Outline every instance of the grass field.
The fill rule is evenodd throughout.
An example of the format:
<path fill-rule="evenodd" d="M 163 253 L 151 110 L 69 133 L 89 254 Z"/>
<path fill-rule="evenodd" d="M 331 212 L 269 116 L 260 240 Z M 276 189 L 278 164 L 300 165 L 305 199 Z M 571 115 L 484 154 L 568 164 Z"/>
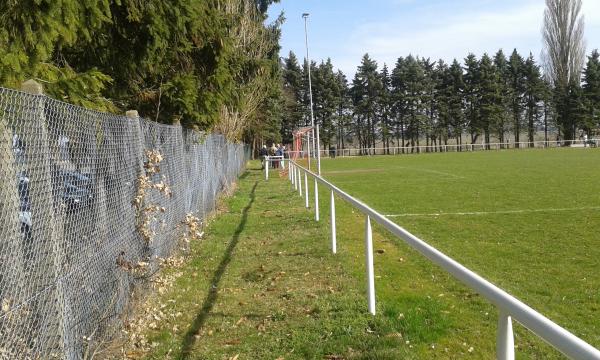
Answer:
<path fill-rule="evenodd" d="M 367 311 L 364 268 L 364 217 L 342 202 L 337 200 L 338 254 L 330 254 L 328 194 L 321 188 L 321 222 L 314 222 L 313 209 L 304 209 L 304 201 L 285 179 L 273 175 L 267 182 L 254 162 L 240 180 L 235 195 L 225 200 L 215 221 L 206 228 L 205 240 L 192 242 L 188 261 L 173 269 L 165 268 L 160 279 L 172 279 L 167 287 L 157 280 L 158 293 L 141 306 L 138 320 L 131 322 L 140 334 L 124 351 L 128 358 L 177 359 L 490 359 L 495 357 L 497 312 L 493 306 L 376 225 L 374 231 L 377 313 L 373 318 Z M 600 150 L 559 149 L 348 158 L 323 161 L 324 175 L 337 185 L 388 216 L 401 225 L 506 290 L 595 346 L 600 348 L 600 270 L 599 230 L 600 226 Z M 517 359 L 558 359 L 562 356 L 519 325 L 514 324 Z"/>
<path fill-rule="evenodd" d="M 362 200 L 400 225 L 525 302 L 596 347 L 600 346 L 600 224 L 600 151 L 593 149 L 555 149 L 551 150 L 533 150 L 344 158 L 323 161 L 322 167 L 324 176 L 342 189 Z M 384 279 L 376 281 L 380 302 L 391 302 L 392 307 L 402 293 L 395 283 L 406 281 L 425 290 L 415 295 L 437 296 L 442 308 L 447 307 L 441 297 L 461 297 L 465 290 L 401 243 L 398 248 L 412 264 L 404 263 L 393 265 L 376 261 L 376 272 Z M 455 325 L 474 335 L 480 333 L 480 342 L 491 351 L 494 341 L 496 316 L 481 299 L 467 301 L 462 319 L 454 319 Z M 558 356 L 533 337 L 519 329 L 516 344 L 526 349 L 523 355 L 539 358 Z M 426 276 L 447 288 L 450 294 L 434 294 L 432 285 L 422 278 Z M 399 242 L 381 231 L 383 241 Z M 352 231 L 359 232 L 363 224 L 357 224 Z M 327 210 L 327 204 L 321 204 L 322 212 Z"/>

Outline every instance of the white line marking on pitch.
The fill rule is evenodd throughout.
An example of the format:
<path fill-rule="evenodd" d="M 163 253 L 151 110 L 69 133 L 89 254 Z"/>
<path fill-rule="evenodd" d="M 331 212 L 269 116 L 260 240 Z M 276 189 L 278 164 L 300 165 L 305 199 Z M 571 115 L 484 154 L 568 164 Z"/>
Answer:
<path fill-rule="evenodd" d="M 416 213 L 394 214 L 384 215 L 387 217 L 417 217 L 424 216 L 422 217 L 433 216 L 443 216 L 454 215 L 458 216 L 473 215 L 482 215 L 505 214 L 534 213 L 539 212 L 560 212 L 571 211 L 594 210 L 600 210 L 600 206 L 598 207 L 589 207 L 567 208 L 556 208 L 534 209 L 505 210 L 495 211 L 487 211 L 471 212 L 433 213 Z"/>
<path fill-rule="evenodd" d="M 343 174 L 364 173 L 369 173 L 384 172 L 388 170 L 400 169 L 404 170 L 430 173 L 458 179 L 465 179 L 465 177 L 450 173 L 430 169 L 413 167 L 397 166 L 389 166 L 391 167 L 381 168 L 356 169 L 344 170 L 325 171 L 324 174 L 329 175 Z"/>
<path fill-rule="evenodd" d="M 419 171 L 424 172 L 435 174 L 442 175 L 459 179 L 465 179 L 465 177 L 461 176 L 451 173 L 440 171 L 429 169 L 424 168 L 408 167 L 401 166 L 399 167 L 391 167 L 393 168 L 397 168 L 415 171 Z"/>

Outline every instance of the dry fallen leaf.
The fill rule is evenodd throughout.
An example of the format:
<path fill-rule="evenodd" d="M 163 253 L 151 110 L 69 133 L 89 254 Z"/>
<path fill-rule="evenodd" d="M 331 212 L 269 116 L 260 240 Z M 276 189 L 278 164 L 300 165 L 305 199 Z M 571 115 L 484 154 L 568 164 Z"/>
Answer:
<path fill-rule="evenodd" d="M 10 309 L 10 303 L 8 299 L 4 298 L 3 297 L 1 304 L 1 308 L 4 313 L 7 313 Z"/>

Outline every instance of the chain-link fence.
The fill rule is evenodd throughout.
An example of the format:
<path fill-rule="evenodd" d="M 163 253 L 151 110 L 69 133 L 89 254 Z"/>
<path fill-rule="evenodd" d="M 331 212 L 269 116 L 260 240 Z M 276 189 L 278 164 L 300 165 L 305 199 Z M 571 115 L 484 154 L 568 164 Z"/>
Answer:
<path fill-rule="evenodd" d="M 214 208 L 217 195 L 243 171 L 246 155 L 243 144 L 228 143 L 221 135 L 205 135 L 175 126 L 163 125 L 137 118 L 102 113 L 70 105 L 47 97 L 0 88 L 0 359 L 27 358 L 82 358 L 87 349 L 98 345 L 98 339 L 109 339 L 121 321 L 133 289 L 147 281 L 148 275 L 157 269 L 159 259 L 167 257 L 174 251 L 186 229 L 184 220 L 189 212 L 202 219 Z"/>

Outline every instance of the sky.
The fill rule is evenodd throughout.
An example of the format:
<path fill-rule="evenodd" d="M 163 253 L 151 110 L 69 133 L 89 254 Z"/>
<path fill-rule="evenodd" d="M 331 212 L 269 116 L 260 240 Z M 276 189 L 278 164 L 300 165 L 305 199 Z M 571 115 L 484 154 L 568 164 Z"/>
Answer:
<path fill-rule="evenodd" d="M 282 27 L 281 56 L 286 58 L 291 50 L 301 59 L 306 56 L 303 13 L 309 13 L 308 28 L 310 58 L 318 62 L 331 57 L 334 66 L 351 78 L 365 52 L 381 66 L 385 63 L 392 69 L 398 57 L 411 54 L 450 62 L 456 57 L 460 62 L 470 51 L 480 57 L 484 52 L 495 54 L 501 47 L 508 56 L 515 47 L 523 56 L 528 56 L 530 52 L 539 60 L 542 47 L 541 31 L 546 0 L 281 0 L 280 4 L 272 4 L 269 10 L 269 20 L 274 19 L 283 11 L 286 20 Z M 586 25 L 585 34 L 588 52 L 600 47 L 600 0 L 583 0 L 583 13 Z"/>

